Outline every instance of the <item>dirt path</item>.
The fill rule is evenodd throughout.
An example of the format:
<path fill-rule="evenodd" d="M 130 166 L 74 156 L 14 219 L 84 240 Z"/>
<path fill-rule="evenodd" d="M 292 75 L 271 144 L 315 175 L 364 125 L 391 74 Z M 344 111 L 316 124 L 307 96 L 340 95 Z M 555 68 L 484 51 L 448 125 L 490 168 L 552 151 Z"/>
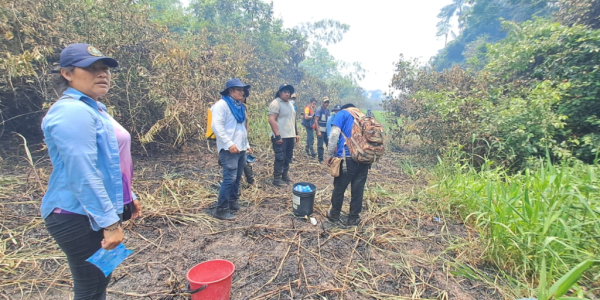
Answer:
<path fill-rule="evenodd" d="M 186 271 L 195 264 L 212 259 L 228 259 L 236 265 L 231 295 L 233 299 L 505 299 L 492 285 L 463 276 L 454 276 L 456 266 L 468 265 L 460 258 L 471 249 L 465 249 L 471 235 L 465 226 L 450 220 L 439 220 L 422 210 L 423 204 L 410 197 L 416 183 L 400 171 L 398 154 L 391 155 L 372 169 L 368 180 L 361 227 L 343 228 L 329 223 L 324 216 L 329 204 L 333 181 L 325 167 L 297 152 L 291 171 L 293 181 L 310 181 L 318 187 L 315 203 L 316 226 L 291 215 L 291 188 L 275 188 L 268 184 L 273 155 L 269 149 L 258 149 L 259 160 L 254 167 L 258 175 L 256 184 L 243 190 L 243 207 L 234 222 L 217 221 L 206 215 L 205 209 L 215 201 L 220 168 L 216 165 L 216 155 L 197 148 L 172 157 L 141 158 L 136 161 L 135 190 L 144 202 L 145 218 L 128 226 L 125 244 L 136 253 L 115 271 L 109 289 L 109 299 L 185 299 Z M 2 225 L 3 261 L 23 256 L 20 266 L 0 267 L 3 284 L 0 294 L 10 299 L 68 299 L 71 285 L 63 256 L 48 236 L 39 217 L 32 216 L 31 211 L 37 215 L 41 193 L 31 174 L 25 177 L 26 164 L 9 162 L 6 158 L 2 165 L 7 171 L 0 180 L 11 183 L 0 188 L 0 201 L 3 213 L 8 211 Z M 51 170 L 46 161 L 38 167 L 43 182 Z M 20 233 L 13 243 L 9 238 Z M 343 211 L 349 210 L 346 202 Z"/>

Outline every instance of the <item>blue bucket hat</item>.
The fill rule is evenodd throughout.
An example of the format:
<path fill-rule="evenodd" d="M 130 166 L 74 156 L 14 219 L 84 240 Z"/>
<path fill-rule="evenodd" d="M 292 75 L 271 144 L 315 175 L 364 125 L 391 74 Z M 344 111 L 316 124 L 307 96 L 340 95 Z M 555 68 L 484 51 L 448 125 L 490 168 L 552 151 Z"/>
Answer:
<path fill-rule="evenodd" d="M 65 49 L 63 49 L 60 55 L 60 67 L 67 67 L 71 66 L 84 68 L 89 66 L 99 60 L 103 60 L 108 67 L 114 68 L 119 66 L 118 62 L 115 59 L 104 56 L 98 49 L 88 44 L 81 43 L 69 44 Z"/>
<path fill-rule="evenodd" d="M 226 85 L 224 90 L 219 93 L 224 96 L 228 94 L 227 91 L 229 88 L 236 87 L 243 87 L 244 89 L 244 96 L 247 97 L 249 96 L 249 90 L 251 86 L 243 83 L 240 79 L 236 78 L 232 78 L 226 82 Z"/>
<path fill-rule="evenodd" d="M 295 90 L 293 86 L 289 84 L 283 84 L 281 85 L 280 85 L 278 90 L 276 94 L 276 97 L 279 97 L 281 91 L 284 90 L 289 90 L 291 95 L 295 93 Z"/>

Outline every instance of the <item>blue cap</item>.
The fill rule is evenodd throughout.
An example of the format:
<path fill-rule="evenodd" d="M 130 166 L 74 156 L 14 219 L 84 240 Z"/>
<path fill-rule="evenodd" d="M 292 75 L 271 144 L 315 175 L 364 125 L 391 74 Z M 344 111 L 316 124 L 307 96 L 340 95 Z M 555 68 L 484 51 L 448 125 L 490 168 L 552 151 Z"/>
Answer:
<path fill-rule="evenodd" d="M 335 105 L 333 109 L 333 111 L 337 111 L 341 110 L 341 109 L 340 105 Z"/>
<path fill-rule="evenodd" d="M 247 97 L 249 96 L 249 90 L 251 86 L 243 83 L 242 82 L 240 79 L 236 78 L 232 78 L 226 82 L 226 85 L 224 90 L 219 93 L 222 95 L 226 95 L 228 94 L 227 91 L 229 88 L 236 87 L 243 87 L 244 89 L 244 96 Z"/>
<path fill-rule="evenodd" d="M 107 66 L 114 68 L 119 66 L 118 62 L 115 59 L 104 56 L 99 50 L 89 44 L 79 43 L 74 44 L 69 44 L 66 48 L 62 50 L 60 57 L 60 67 L 67 67 L 71 66 L 84 68 L 90 66 L 95 62 L 99 60 L 103 60 Z"/>
<path fill-rule="evenodd" d="M 246 157 L 248 158 L 246 159 L 248 163 L 253 163 L 256 159 L 256 157 L 254 155 L 250 154 L 249 153 Z"/>

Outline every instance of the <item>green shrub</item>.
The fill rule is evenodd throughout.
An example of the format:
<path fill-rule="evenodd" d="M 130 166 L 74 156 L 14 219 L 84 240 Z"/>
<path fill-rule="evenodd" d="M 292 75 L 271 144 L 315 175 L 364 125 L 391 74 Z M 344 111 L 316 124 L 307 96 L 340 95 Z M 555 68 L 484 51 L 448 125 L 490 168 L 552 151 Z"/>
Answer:
<path fill-rule="evenodd" d="M 428 191 L 445 206 L 446 210 L 459 213 L 465 220 L 479 231 L 483 245 L 485 259 L 502 269 L 523 282 L 530 282 L 529 277 L 539 280 L 538 274 L 548 274 L 550 281 L 554 281 L 562 274 L 566 273 L 574 266 L 586 260 L 599 260 L 600 238 L 600 166 L 580 163 L 554 165 L 539 158 L 533 170 L 528 168 L 515 174 L 508 174 L 505 170 L 491 168 L 492 162 L 488 161 L 479 169 L 472 168 L 464 160 L 441 161 L 434 173 L 434 184 Z M 584 277 L 581 284 L 589 288 L 599 290 L 598 275 L 600 268 L 596 267 Z"/>

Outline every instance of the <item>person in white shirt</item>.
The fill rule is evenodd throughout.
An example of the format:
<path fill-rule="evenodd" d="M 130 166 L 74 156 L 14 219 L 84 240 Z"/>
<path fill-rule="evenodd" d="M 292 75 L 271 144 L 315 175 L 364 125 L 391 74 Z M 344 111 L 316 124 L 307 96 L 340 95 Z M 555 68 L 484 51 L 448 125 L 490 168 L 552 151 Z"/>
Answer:
<path fill-rule="evenodd" d="M 231 212 L 236 212 L 240 209 L 239 202 L 239 189 L 240 181 L 246 161 L 246 153 L 251 153 L 248 138 L 246 124 L 246 109 L 243 104 L 244 96 L 249 93 L 250 85 L 243 84 L 241 80 L 236 78 L 232 78 L 227 82 L 224 90 L 220 92 L 222 99 L 216 102 L 211 108 L 212 119 L 211 127 L 216 137 L 219 154 L 219 161 L 222 166 L 223 179 L 219 191 L 216 210 L 214 214 L 215 218 L 223 220 L 232 220 L 236 218 Z"/>

